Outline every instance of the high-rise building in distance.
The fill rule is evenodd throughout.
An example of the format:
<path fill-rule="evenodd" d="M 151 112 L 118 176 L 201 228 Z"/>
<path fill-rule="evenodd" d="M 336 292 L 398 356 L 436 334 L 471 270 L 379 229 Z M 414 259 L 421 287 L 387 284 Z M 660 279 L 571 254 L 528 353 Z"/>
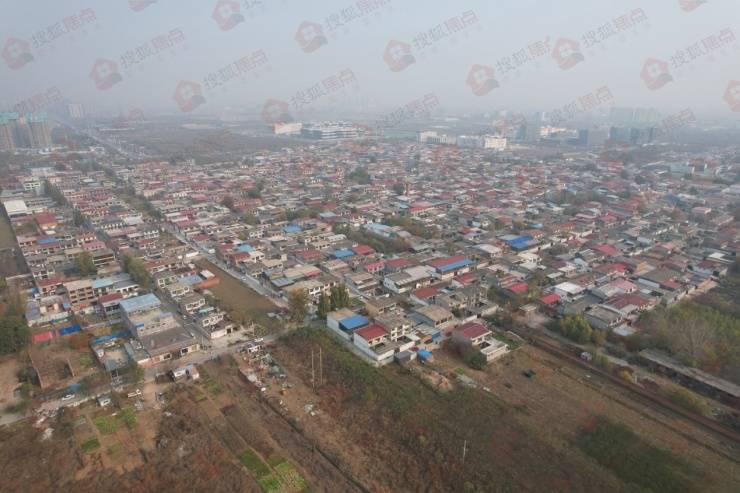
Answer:
<path fill-rule="evenodd" d="M 47 115 L 43 113 L 39 114 L 30 114 L 23 115 L 13 112 L 0 113 L 0 150 L 29 149 L 27 148 L 40 149 L 44 149 L 52 146 L 51 134 Z"/>

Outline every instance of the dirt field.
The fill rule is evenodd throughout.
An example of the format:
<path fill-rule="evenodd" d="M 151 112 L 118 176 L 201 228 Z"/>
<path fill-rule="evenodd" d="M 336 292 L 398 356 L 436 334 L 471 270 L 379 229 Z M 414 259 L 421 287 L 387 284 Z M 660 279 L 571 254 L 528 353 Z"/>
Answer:
<path fill-rule="evenodd" d="M 202 366 L 201 381 L 171 386 L 165 397 L 166 404 L 162 407 L 150 400 L 145 390 L 145 409 L 137 412 L 131 399 L 119 399 L 119 405 L 100 408 L 92 403 L 67 412 L 44 423 L 55 429 L 52 438 L 45 440 L 26 421 L 0 430 L 0 467 L 13 473 L 0 476 L 0 491 L 102 491 L 167 492 L 172 491 L 298 493 L 302 491 L 345 492 L 361 491 L 284 418 L 258 395 L 257 390 L 239 378 L 234 360 L 226 358 Z M 39 463 L 45 464 L 44 471 L 36 472 Z"/>
<path fill-rule="evenodd" d="M 0 213 L 0 249 L 11 248 L 16 246 L 16 242 L 14 234 L 9 221 L 7 217 L 4 213 Z"/>
<path fill-rule="evenodd" d="M 441 491 L 542 490 L 545 484 L 549 491 L 622 491 L 637 487 L 615 475 L 616 468 L 603 467 L 576 446 L 584 430 L 599 416 L 624 424 L 640 438 L 636 445 L 667 459 L 663 471 L 670 482 L 683 484 L 681 491 L 734 491 L 740 483 L 737 449 L 686 422 L 664 415 L 646 403 L 642 403 L 573 367 L 568 367 L 527 345 L 483 372 L 463 371 L 491 391 L 464 389 L 458 384 L 449 391 L 444 379 L 455 381 L 460 362 L 437 352 L 435 365 L 443 369 L 442 378 L 421 377 L 394 365 L 378 370 L 358 365 L 322 335 L 293 339 L 277 346 L 276 355 L 290 376 L 300 376 L 304 386 L 297 384 L 283 400 L 293 413 L 299 413 L 306 403 L 316 404 L 321 414 L 303 421 L 307 437 L 335 453 L 357 479 L 373 491 L 395 491 L 398 484 L 403 491 Z M 324 347 L 324 384 L 315 395 L 310 391 L 310 347 Z M 535 369 L 534 378 L 524 377 L 523 370 Z M 467 458 L 462 461 L 463 447 Z"/>
<path fill-rule="evenodd" d="M 281 367 L 270 377 L 265 366 L 247 362 L 246 356 L 224 357 L 201 365 L 201 380 L 170 386 L 163 406 L 153 403 L 152 389 L 145 388 L 145 410 L 137 412 L 125 398 L 115 407 L 101 409 L 91 404 L 53 419 L 54 437 L 45 441 L 26 423 L 0 429 L 0 467 L 15 473 L 0 476 L 0 491 L 145 491 L 382 492 L 585 491 L 647 491 L 644 483 L 625 480 L 625 464 L 638 469 L 643 457 L 655 460 L 663 475 L 648 479 L 654 491 L 737 491 L 740 480 L 738 448 L 633 398 L 628 393 L 527 344 L 489 366 L 483 373 L 466 369 L 452 356 L 437 350 L 432 366 L 372 368 L 333 340 L 321 328 L 293 333 L 275 343 L 270 351 Z M 268 388 L 263 392 L 244 380 L 239 371 L 253 372 Z M 458 381 L 462 372 L 482 388 L 468 388 Z M 600 435 L 593 431 L 603 418 L 614 424 Z M 599 442 L 610 433 L 623 442 Z M 585 450 L 610 453 L 609 457 L 589 455 Z M 535 371 L 531 379 L 522 374 L 527 369 Z"/>
<path fill-rule="evenodd" d="M 17 373 L 22 367 L 19 358 L 15 356 L 5 356 L 0 359 L 0 414 L 9 405 L 15 404 L 18 400 L 14 395 L 14 390 L 19 387 Z"/>
<path fill-rule="evenodd" d="M 26 268 L 20 251 L 17 245 L 14 233 L 5 213 L 0 211 L 0 276 L 9 277 L 26 272 Z"/>
<path fill-rule="evenodd" d="M 251 289 L 205 259 L 198 262 L 198 265 L 211 271 L 219 278 L 219 284 L 209 289 L 219 300 L 226 312 L 237 312 L 246 320 L 252 320 L 269 329 L 277 328 L 277 322 L 266 314 L 279 310 L 272 301 Z"/>
<path fill-rule="evenodd" d="M 514 353 L 492 364 L 483 372 L 465 369 L 466 373 L 501 398 L 508 404 L 522 410 L 521 419 L 529 425 L 540 427 L 542 422 L 551 424 L 542 430 L 543 437 L 553 441 L 574 436 L 593 415 L 602 415 L 627 425 L 638 434 L 655 445 L 688 457 L 710 469 L 726 467 L 720 475 L 726 474 L 740 481 L 740 475 L 736 468 L 739 457 L 735 447 L 711 433 L 686 421 L 661 410 L 621 388 L 616 387 L 592 375 L 584 369 L 565 364 L 556 358 L 532 346 L 524 345 Z M 461 366 L 459 361 L 441 351 L 435 354 L 435 364 L 450 371 Z M 532 379 L 524 376 L 526 370 L 534 370 L 535 375 Z M 731 458 L 731 461 L 717 460 L 722 457 Z"/>

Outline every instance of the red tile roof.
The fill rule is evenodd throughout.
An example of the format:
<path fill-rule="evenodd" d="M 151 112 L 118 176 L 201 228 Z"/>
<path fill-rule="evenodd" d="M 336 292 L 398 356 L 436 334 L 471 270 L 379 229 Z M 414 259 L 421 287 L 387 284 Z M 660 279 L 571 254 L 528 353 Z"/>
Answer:
<path fill-rule="evenodd" d="M 625 265 L 621 263 L 609 263 L 607 264 L 602 264 L 594 269 L 598 271 L 607 274 L 615 272 L 619 272 L 624 273 L 626 269 Z"/>
<path fill-rule="evenodd" d="M 425 299 L 430 298 L 434 296 L 439 292 L 438 288 L 431 286 L 425 287 L 415 290 L 411 294 L 420 299 Z"/>
<path fill-rule="evenodd" d="M 592 248 L 592 250 L 602 253 L 609 256 L 617 255 L 620 252 L 616 248 L 610 245 L 602 244 L 601 245 L 597 245 Z"/>
<path fill-rule="evenodd" d="M 551 293 L 544 296 L 543 296 L 539 299 L 540 303 L 547 305 L 551 305 L 555 303 L 560 300 L 560 296 L 556 293 Z"/>
<path fill-rule="evenodd" d="M 475 322 L 469 322 L 462 325 L 457 328 L 457 332 L 461 335 L 469 339 L 473 339 L 477 337 L 484 335 L 490 331 L 483 325 L 479 323 Z"/>
<path fill-rule="evenodd" d="M 632 294 L 624 294 L 613 299 L 609 301 L 609 305 L 615 308 L 620 309 L 624 308 L 630 305 L 641 307 L 645 306 L 650 303 L 648 300 L 638 295 Z"/>
<path fill-rule="evenodd" d="M 466 285 L 464 284 L 469 284 L 475 281 L 477 277 L 475 273 L 474 272 L 470 272 L 458 276 L 454 278 L 454 280 L 461 284 Z"/>
<path fill-rule="evenodd" d="M 357 335 L 368 341 L 388 334 L 383 327 L 378 324 L 374 323 L 355 331 Z"/>
<path fill-rule="evenodd" d="M 403 258 L 399 258 L 395 259 L 391 259 L 387 261 L 386 262 L 386 266 L 393 268 L 398 268 L 406 266 L 411 264 L 411 261 L 407 259 Z"/>
<path fill-rule="evenodd" d="M 457 255 L 453 256 L 435 259 L 427 263 L 432 267 L 437 268 L 463 260 L 466 258 L 464 255 Z"/>
<path fill-rule="evenodd" d="M 364 264 L 364 269 L 369 272 L 381 269 L 385 266 L 385 262 L 381 260 L 382 261 L 372 262 L 365 265 Z"/>
<path fill-rule="evenodd" d="M 522 282 L 511 285 L 507 289 L 517 294 L 523 293 L 527 291 L 528 287 L 527 283 Z"/>
<path fill-rule="evenodd" d="M 355 254 L 360 255 L 371 255 L 371 254 L 375 253 L 375 250 L 370 247 L 366 245 L 359 245 L 357 246 L 352 248 L 352 250 Z"/>
<path fill-rule="evenodd" d="M 98 298 L 98 302 L 102 304 L 105 303 L 117 300 L 122 299 L 122 295 L 120 293 L 114 292 L 116 293 L 111 293 L 101 296 Z"/>

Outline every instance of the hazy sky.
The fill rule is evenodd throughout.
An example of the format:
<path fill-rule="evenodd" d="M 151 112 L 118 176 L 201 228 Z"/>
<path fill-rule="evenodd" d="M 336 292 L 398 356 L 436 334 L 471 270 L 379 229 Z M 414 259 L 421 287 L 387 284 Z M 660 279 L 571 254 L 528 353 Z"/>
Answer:
<path fill-rule="evenodd" d="M 4 109 L 55 87 L 67 98 L 99 111 L 191 111 L 194 115 L 220 112 L 226 108 L 259 110 L 270 97 L 293 104 L 293 109 L 335 107 L 384 112 L 434 93 L 443 109 L 481 111 L 504 108 L 527 111 L 557 109 L 607 86 L 613 100 L 592 105 L 653 106 L 667 112 L 690 108 L 698 115 L 736 115 L 723 97 L 730 81 L 740 79 L 740 16 L 740 0 L 425 0 L 339 0 L 335 1 L 279 0 L 159 0 L 155 2 L 120 0 L 0 0 L 0 40 L 5 46 L 0 64 L 0 104 Z M 204 100 L 189 106 L 173 99 L 179 81 L 198 82 Z M 327 42 L 298 43 L 296 34 L 303 20 L 317 23 Z M 557 60 L 552 54 L 560 37 L 575 41 L 581 57 Z M 408 42 L 410 49 L 388 63 L 383 56 L 390 41 Z M 105 66 L 92 78 L 93 64 L 99 59 L 110 59 L 118 76 L 111 79 Z M 669 76 L 660 77 L 661 66 L 645 73 L 642 68 L 649 57 L 664 62 Z M 335 77 L 348 69 L 357 81 L 339 89 Z M 206 77 L 230 66 L 215 89 Z M 236 73 L 235 62 L 245 57 L 242 76 Z M 474 64 L 488 67 L 468 78 Z"/>

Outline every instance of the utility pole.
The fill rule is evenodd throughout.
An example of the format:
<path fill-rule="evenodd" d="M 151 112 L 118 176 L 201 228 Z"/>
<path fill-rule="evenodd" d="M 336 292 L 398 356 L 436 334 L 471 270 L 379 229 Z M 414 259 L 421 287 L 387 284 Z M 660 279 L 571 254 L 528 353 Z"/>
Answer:
<path fill-rule="evenodd" d="M 319 387 L 323 386 L 323 367 L 322 352 L 322 348 L 320 345 L 319 350 Z"/>
<path fill-rule="evenodd" d="M 462 464 L 464 465 L 465 460 L 467 452 L 467 439 L 464 440 L 464 441 L 462 457 Z"/>
<path fill-rule="evenodd" d="M 312 347 L 311 356 L 311 366 L 312 376 L 311 380 L 312 386 L 313 391 L 315 392 L 315 380 L 314 361 L 314 350 Z"/>

